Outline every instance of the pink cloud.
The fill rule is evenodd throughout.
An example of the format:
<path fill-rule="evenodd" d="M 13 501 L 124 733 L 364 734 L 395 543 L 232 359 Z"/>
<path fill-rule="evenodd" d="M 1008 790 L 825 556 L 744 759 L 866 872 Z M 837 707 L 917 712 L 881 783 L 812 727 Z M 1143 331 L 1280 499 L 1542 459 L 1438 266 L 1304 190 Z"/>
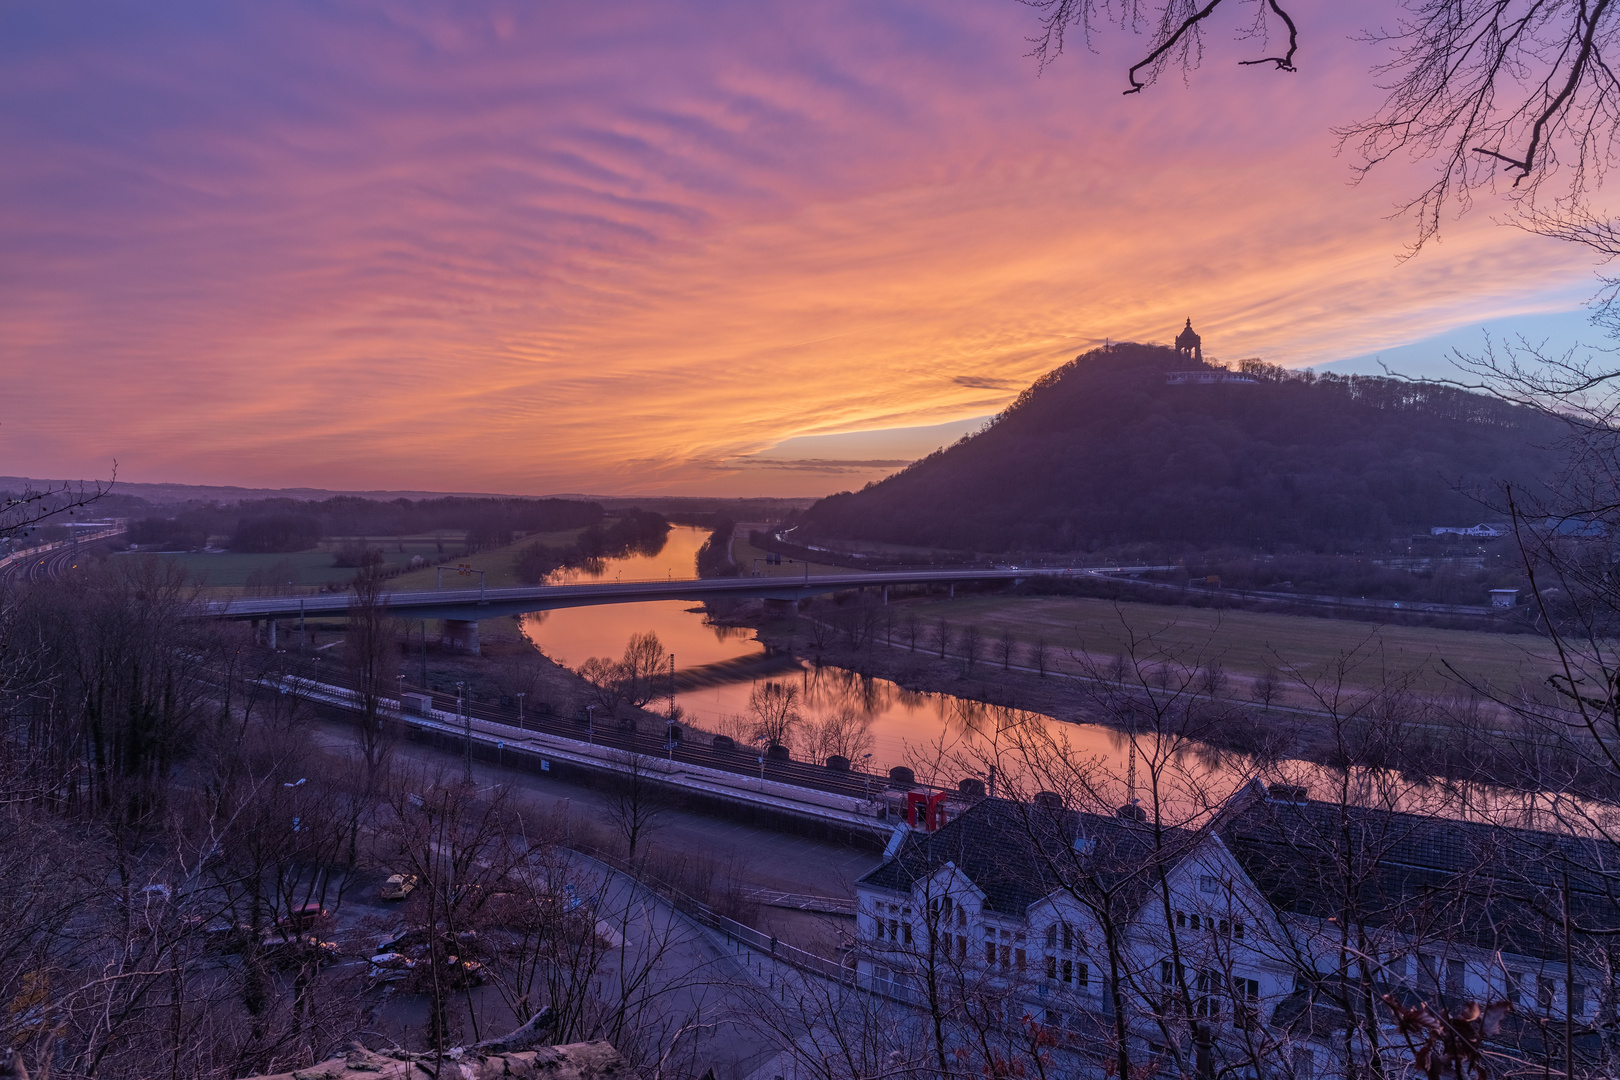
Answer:
<path fill-rule="evenodd" d="M 1022 55 L 1030 12 L 989 0 L 759 5 L 704 4 L 427 6 L 295 4 L 10 9 L 0 17 L 0 141 L 0 357 L 10 375 L 0 434 L 11 473 L 93 474 L 116 456 L 131 480 L 531 491 L 820 490 L 849 483 L 807 470 L 776 477 L 732 462 L 796 435 L 941 423 L 997 409 L 1021 384 L 1101 338 L 1164 339 L 1192 314 L 1215 353 L 1305 363 L 1365 352 L 1473 319 L 1570 303 L 1591 276 L 1577 252 L 1469 217 L 1417 260 L 1396 263 L 1410 229 L 1386 215 L 1423 167 L 1351 187 L 1328 130 L 1372 107 L 1367 50 L 1346 40 L 1354 21 L 1309 26 L 1303 72 L 1288 77 L 1232 66 L 1239 47 L 1220 43 L 1186 89 L 1173 78 L 1138 98 L 1117 95 L 1132 41 L 1105 40 L 1102 58 L 1076 52 L 1038 78 Z"/>

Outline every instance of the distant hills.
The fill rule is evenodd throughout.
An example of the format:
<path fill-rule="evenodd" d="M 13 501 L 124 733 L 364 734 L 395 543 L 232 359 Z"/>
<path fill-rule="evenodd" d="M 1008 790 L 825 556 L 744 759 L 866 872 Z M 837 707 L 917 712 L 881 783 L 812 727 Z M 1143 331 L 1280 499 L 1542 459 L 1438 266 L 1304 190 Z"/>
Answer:
<path fill-rule="evenodd" d="M 1377 377 L 1313 375 L 1246 360 L 1238 374 L 1207 365 L 1167 347 L 1124 343 L 1092 351 L 1040 378 L 984 429 L 856 493 L 840 493 L 817 502 L 800 519 L 810 536 L 992 552 L 1093 550 L 1146 541 L 1197 546 L 1294 547 L 1325 552 L 1444 524 L 1472 523 L 1492 516 L 1479 500 L 1504 480 L 1535 487 L 1555 469 L 1564 428 L 1540 413 L 1453 388 Z"/>

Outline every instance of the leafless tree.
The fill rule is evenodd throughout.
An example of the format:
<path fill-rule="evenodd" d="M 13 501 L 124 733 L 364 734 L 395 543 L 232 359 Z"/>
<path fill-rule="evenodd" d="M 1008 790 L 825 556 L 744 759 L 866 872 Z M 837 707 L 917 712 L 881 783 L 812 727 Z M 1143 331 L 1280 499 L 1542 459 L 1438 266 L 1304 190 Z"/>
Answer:
<path fill-rule="evenodd" d="M 941 620 L 932 627 L 932 638 L 933 646 L 937 651 L 938 656 L 941 660 L 946 657 L 948 650 L 954 639 L 953 631 L 947 622 Z"/>
<path fill-rule="evenodd" d="M 390 748 L 388 725 L 382 713 L 383 702 L 396 691 L 395 678 L 399 664 L 398 627 L 388 610 L 387 595 L 383 587 L 386 579 L 379 564 L 360 567 L 353 581 L 353 593 L 348 606 L 343 651 L 344 662 L 357 707 L 357 742 L 369 774 L 378 777 L 385 766 Z"/>
<path fill-rule="evenodd" d="M 633 750 L 611 752 L 610 758 L 616 769 L 610 788 L 607 814 L 610 824 L 625 846 L 626 858 L 634 860 L 639 846 L 655 832 L 670 806 L 667 791 L 650 758 Z"/>
<path fill-rule="evenodd" d="M 1045 636 L 1038 636 L 1029 648 L 1029 662 L 1036 670 L 1039 676 L 1043 678 L 1047 675 L 1050 656 L 1050 648 Z"/>
<path fill-rule="evenodd" d="M 1385 49 L 1372 71 L 1386 98 L 1375 114 L 1338 132 L 1342 144 L 1359 155 L 1358 177 L 1395 157 L 1433 158 L 1438 164 L 1433 180 L 1405 205 L 1417 221 L 1419 246 L 1437 233 L 1447 207 L 1467 208 L 1478 192 L 1504 190 L 1527 226 L 1605 250 L 1615 235 L 1611 224 L 1588 208 L 1615 154 L 1614 125 L 1620 113 L 1620 83 L 1610 74 L 1620 14 L 1610 3 L 1497 2 L 1493 0 L 1411 0 L 1392 28 L 1369 28 L 1366 40 Z M 1023 0 L 1042 13 L 1032 52 L 1043 66 L 1062 53 L 1070 34 L 1078 33 L 1088 47 L 1106 27 L 1145 28 L 1147 40 L 1139 59 L 1127 69 L 1126 94 L 1140 93 L 1169 67 L 1195 68 L 1205 52 L 1204 31 L 1222 15 L 1244 6 L 1227 0 L 1165 0 L 1155 5 L 1106 3 L 1101 0 Z M 1267 0 L 1236 28 L 1236 37 L 1262 45 L 1238 63 L 1292 73 L 1301 43 L 1295 3 Z"/>
<path fill-rule="evenodd" d="M 875 743 L 870 731 L 872 720 L 852 704 L 844 703 L 825 716 L 805 723 L 805 740 L 808 755 L 812 760 L 823 761 L 832 756 L 841 756 L 852 762 L 859 761 L 864 754 L 872 750 Z"/>
<path fill-rule="evenodd" d="M 909 651 L 915 652 L 922 633 L 922 622 L 915 609 L 908 610 L 902 623 L 902 635 L 907 644 Z"/>
<path fill-rule="evenodd" d="M 1013 656 L 1016 650 L 1016 641 L 1010 627 L 1004 627 L 996 640 L 996 649 L 1004 670 L 1010 670 Z"/>
<path fill-rule="evenodd" d="M 750 737 L 770 745 L 791 746 L 794 733 L 803 720 L 800 704 L 801 695 L 798 687 L 790 683 L 767 680 L 756 684 L 750 692 L 748 705 L 752 720 Z"/>
<path fill-rule="evenodd" d="M 1268 666 L 1262 674 L 1253 681 L 1251 689 L 1251 698 L 1264 708 L 1269 708 L 1281 694 L 1281 683 L 1280 674 L 1275 667 Z"/>
<path fill-rule="evenodd" d="M 978 661 L 982 658 L 985 642 L 978 625 L 970 623 L 962 632 L 958 646 L 962 677 L 971 676 Z"/>
<path fill-rule="evenodd" d="M 441 1054 L 454 1037 L 449 1029 L 451 996 L 470 990 L 469 953 L 485 908 L 498 892 L 510 891 L 510 877 L 525 858 L 520 825 L 506 789 L 498 787 L 486 792 L 440 771 L 419 770 L 405 775 L 390 796 L 379 836 L 379 850 L 393 870 L 415 876 L 418 881 L 407 902 L 406 917 L 419 933 L 423 952 L 420 985 L 429 1000 L 430 1048 Z M 474 1039 L 478 1037 L 474 1010 Z"/>
<path fill-rule="evenodd" d="M 654 631 L 648 631 L 631 635 L 621 659 L 622 677 L 625 681 L 625 695 L 630 704 L 639 708 L 667 693 L 669 654 Z"/>

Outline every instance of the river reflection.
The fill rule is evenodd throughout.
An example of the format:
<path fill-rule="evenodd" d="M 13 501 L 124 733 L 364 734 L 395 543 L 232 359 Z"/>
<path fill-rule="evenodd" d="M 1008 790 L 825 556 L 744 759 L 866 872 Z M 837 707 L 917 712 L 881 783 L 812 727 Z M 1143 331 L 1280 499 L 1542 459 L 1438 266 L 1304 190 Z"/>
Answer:
<path fill-rule="evenodd" d="M 999 729 L 1009 722 L 1007 711 L 947 694 L 909 691 L 886 679 L 860 676 L 844 668 L 814 666 L 788 656 L 768 657 L 751 629 L 713 625 L 699 606 L 682 600 L 557 610 L 525 616 L 524 632 L 549 658 L 573 668 L 591 656 L 618 657 L 632 634 L 652 630 L 675 656 L 680 676 L 676 702 L 695 725 L 715 730 L 730 730 L 749 713 L 749 695 L 758 681 L 791 682 L 799 688 L 804 719 L 811 724 L 850 712 L 865 724 L 871 740 L 870 766 L 884 769 L 899 764 L 928 767 L 943 757 L 952 761 L 938 766 L 942 771 L 963 771 L 955 760 L 976 755 L 997 743 Z M 610 560 L 593 569 L 560 571 L 549 580 L 555 583 L 586 580 L 641 580 L 694 576 L 697 552 L 708 535 L 702 528 L 674 527 L 660 552 Z M 1097 769 L 1125 777 L 1130 770 L 1130 740 L 1119 731 L 1099 725 L 1063 724 L 1049 718 L 1019 713 L 1021 719 L 1049 726 L 1066 744 L 1077 765 L 1094 759 Z M 1226 755 L 1213 755 L 1206 766 L 1222 773 L 1230 769 Z"/>
<path fill-rule="evenodd" d="M 1060 722 L 1045 716 L 1011 711 L 946 694 L 909 691 L 890 681 L 835 667 L 816 667 L 791 656 L 768 654 L 751 629 L 713 625 L 699 606 L 684 600 L 568 609 L 524 616 L 524 632 L 548 657 L 573 668 L 590 656 L 619 657 L 632 634 L 652 630 L 677 658 L 677 703 L 697 727 L 733 731 L 749 712 L 749 694 L 759 681 L 789 682 L 798 687 L 807 727 L 841 714 L 857 719 L 871 738 L 867 767 L 881 772 L 894 765 L 909 765 L 924 781 L 952 784 L 972 774 L 988 780 L 984 764 L 995 752 L 1035 730 L 1050 738 L 1045 743 L 1087 805 L 1106 808 L 1134 797 L 1151 803 L 1155 774 L 1168 816 L 1190 822 L 1259 772 L 1252 759 L 1188 740 L 1160 744 L 1151 733 L 1133 736 L 1106 726 Z M 1467 785 L 1455 787 L 1370 769 L 1352 776 L 1304 761 L 1284 761 L 1264 768 L 1265 778 L 1305 785 L 1326 797 L 1345 789 L 1352 801 L 1454 816 L 1461 805 L 1466 816 L 1535 825 L 1555 798 Z M 696 554 L 708 534 L 698 528 L 674 527 L 660 552 L 605 561 L 599 568 L 558 572 L 553 581 L 654 579 L 695 576 Z M 1582 812 L 1607 817 L 1612 809 L 1582 804 Z M 1025 791 L 1036 785 L 1027 776 L 1006 778 Z M 804 748 L 795 747 L 795 757 L 809 757 Z"/>

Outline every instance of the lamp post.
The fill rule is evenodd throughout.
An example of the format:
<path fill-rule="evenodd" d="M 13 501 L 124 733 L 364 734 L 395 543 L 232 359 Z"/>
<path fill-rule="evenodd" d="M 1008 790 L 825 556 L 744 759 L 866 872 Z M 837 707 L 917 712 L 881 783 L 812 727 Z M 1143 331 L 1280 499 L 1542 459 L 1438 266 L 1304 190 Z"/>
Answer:
<path fill-rule="evenodd" d="M 519 714 L 519 724 L 520 728 L 524 728 L 524 699 L 527 692 L 519 692 L 516 696 L 518 702 Z"/>
<path fill-rule="evenodd" d="M 594 745 L 594 712 L 597 706 L 593 704 L 586 707 L 588 721 L 588 744 Z"/>
<path fill-rule="evenodd" d="M 862 755 L 863 791 L 863 796 L 866 801 L 870 801 L 870 760 L 874 754 L 869 752 Z"/>
<path fill-rule="evenodd" d="M 398 711 L 403 715 L 404 711 L 403 694 L 404 692 L 403 687 L 405 676 L 402 674 L 396 676 Z"/>
<path fill-rule="evenodd" d="M 473 780 L 472 763 L 472 738 L 470 708 L 468 707 L 465 682 L 456 682 L 458 697 L 458 709 L 462 715 L 464 728 L 464 774 L 466 782 L 470 784 Z"/>

